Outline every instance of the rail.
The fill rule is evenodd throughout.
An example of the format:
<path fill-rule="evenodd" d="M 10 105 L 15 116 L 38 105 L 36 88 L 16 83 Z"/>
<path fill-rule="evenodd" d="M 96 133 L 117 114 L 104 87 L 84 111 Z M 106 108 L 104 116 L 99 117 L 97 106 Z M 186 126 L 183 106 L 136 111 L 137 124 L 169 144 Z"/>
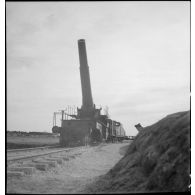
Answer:
<path fill-rule="evenodd" d="M 16 149 L 12 149 L 6 151 L 9 153 L 14 152 L 18 152 L 22 151 L 20 152 L 24 151 L 33 150 L 42 149 L 53 148 L 61 146 L 59 145 L 52 145 L 54 146 L 50 146 L 38 147 L 28 148 Z"/>

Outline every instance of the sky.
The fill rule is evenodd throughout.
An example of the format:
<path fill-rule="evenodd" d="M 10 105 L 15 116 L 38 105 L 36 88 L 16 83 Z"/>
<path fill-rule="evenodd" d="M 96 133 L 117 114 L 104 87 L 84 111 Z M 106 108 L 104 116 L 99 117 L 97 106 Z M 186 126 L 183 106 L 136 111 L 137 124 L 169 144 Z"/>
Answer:
<path fill-rule="evenodd" d="M 138 123 L 145 127 L 154 123 L 169 114 L 190 109 L 190 2 L 180 1 L 134 2 L 125 2 L 6 2 L 6 36 L 7 58 L 7 130 L 28 131 L 44 131 L 51 132 L 53 121 L 53 112 L 65 108 L 70 105 L 81 107 L 82 101 L 77 40 L 85 39 L 86 43 L 88 62 L 90 74 L 93 99 L 94 103 L 103 107 L 108 106 L 110 117 L 114 120 L 120 121 L 123 125 L 127 135 L 137 135 L 134 125 Z"/>

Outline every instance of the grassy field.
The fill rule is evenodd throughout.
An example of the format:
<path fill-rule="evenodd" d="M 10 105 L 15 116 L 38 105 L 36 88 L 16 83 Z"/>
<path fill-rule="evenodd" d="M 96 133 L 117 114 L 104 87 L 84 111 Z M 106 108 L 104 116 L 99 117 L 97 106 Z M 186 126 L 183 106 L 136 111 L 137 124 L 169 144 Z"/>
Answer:
<path fill-rule="evenodd" d="M 38 147 L 50 145 L 55 145 L 59 143 L 59 137 L 55 137 L 44 135 L 33 135 L 29 136 L 7 136 L 7 149 L 27 148 L 32 147 Z"/>

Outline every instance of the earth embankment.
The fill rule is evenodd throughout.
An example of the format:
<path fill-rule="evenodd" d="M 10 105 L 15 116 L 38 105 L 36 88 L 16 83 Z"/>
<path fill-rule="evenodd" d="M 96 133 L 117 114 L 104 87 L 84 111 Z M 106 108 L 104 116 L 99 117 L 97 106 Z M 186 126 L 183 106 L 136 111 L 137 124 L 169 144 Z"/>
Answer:
<path fill-rule="evenodd" d="M 189 191 L 190 179 L 190 160 L 191 156 L 190 147 L 190 111 L 189 111 L 172 114 L 167 116 L 153 125 L 146 127 L 137 135 L 135 139 L 130 145 L 125 155 L 106 175 L 102 176 L 86 189 L 88 193 L 108 193 L 116 192 L 114 193 L 125 192 L 152 192 Z"/>

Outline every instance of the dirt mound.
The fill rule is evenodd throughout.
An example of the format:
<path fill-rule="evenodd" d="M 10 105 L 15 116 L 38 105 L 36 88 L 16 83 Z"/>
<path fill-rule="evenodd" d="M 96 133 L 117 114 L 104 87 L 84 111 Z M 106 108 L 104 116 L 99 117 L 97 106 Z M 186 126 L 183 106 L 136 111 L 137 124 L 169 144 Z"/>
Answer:
<path fill-rule="evenodd" d="M 190 149 L 190 111 L 186 112 L 181 112 L 169 115 L 153 125 L 146 127 L 137 135 L 135 139 L 129 147 L 124 157 L 104 176 L 98 179 L 98 181 L 88 188 L 88 192 L 138 192 L 161 191 L 165 192 L 170 191 L 188 191 L 190 182 L 190 160 L 191 156 Z"/>

